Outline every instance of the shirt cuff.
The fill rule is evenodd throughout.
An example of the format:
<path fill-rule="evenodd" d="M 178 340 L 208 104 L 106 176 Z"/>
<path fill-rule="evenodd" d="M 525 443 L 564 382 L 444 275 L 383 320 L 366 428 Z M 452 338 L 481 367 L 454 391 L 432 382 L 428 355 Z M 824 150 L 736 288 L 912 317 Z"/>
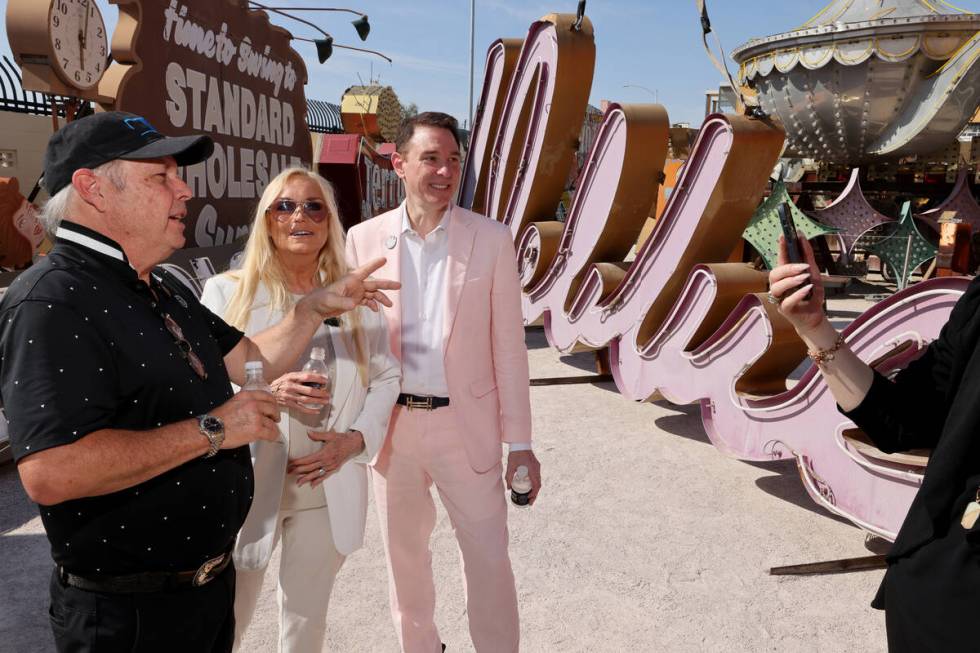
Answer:
<path fill-rule="evenodd" d="M 532 442 L 526 443 L 508 443 L 509 452 L 524 451 L 528 451 L 532 450 Z"/>

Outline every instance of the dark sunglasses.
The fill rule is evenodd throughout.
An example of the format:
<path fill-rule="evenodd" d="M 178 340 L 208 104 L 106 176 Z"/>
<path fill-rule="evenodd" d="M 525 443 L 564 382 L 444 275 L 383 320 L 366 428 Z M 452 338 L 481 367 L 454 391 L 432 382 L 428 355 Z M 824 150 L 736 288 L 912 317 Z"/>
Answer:
<path fill-rule="evenodd" d="M 171 316 L 167 313 L 163 313 L 162 316 L 165 326 L 173 338 L 182 356 L 193 370 L 202 380 L 206 380 L 208 376 L 203 363 L 193 350 L 191 345 L 184 336 L 181 328 Z"/>
<path fill-rule="evenodd" d="M 311 220 L 316 223 L 319 223 L 326 219 L 328 212 L 325 203 L 319 200 L 308 200 L 301 203 L 287 199 L 276 199 L 269 207 L 266 211 L 273 215 L 278 222 L 284 222 L 290 218 L 295 212 L 298 207 L 301 207 L 303 213 Z"/>

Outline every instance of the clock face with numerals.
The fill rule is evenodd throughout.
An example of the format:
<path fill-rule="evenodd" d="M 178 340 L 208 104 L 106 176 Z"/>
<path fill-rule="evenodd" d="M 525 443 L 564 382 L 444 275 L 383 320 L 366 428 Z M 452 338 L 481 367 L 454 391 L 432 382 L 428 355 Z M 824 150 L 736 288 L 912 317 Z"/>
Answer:
<path fill-rule="evenodd" d="M 94 0 L 51 0 L 48 18 L 48 30 L 52 67 L 67 84 L 80 89 L 90 89 L 96 85 L 104 73 L 107 65 L 108 45 L 106 30 L 101 14 Z"/>

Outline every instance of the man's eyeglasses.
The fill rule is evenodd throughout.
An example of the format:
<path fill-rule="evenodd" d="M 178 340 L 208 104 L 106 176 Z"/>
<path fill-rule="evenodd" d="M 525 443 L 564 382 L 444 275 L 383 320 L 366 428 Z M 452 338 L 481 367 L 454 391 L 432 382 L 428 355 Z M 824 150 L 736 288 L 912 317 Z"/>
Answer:
<path fill-rule="evenodd" d="M 267 212 L 273 215 L 278 222 L 285 222 L 293 215 L 299 206 L 305 215 L 315 223 L 319 223 L 326 219 L 328 212 L 325 203 L 319 200 L 310 200 L 299 203 L 295 201 L 287 199 L 277 199 L 268 207 Z"/>
<path fill-rule="evenodd" d="M 182 356 L 193 370 L 202 380 L 206 380 L 208 376 L 203 363 L 193 350 L 190 344 L 184 336 L 181 328 L 171 316 L 167 313 L 163 313 L 162 315 L 165 326 L 173 338 Z"/>

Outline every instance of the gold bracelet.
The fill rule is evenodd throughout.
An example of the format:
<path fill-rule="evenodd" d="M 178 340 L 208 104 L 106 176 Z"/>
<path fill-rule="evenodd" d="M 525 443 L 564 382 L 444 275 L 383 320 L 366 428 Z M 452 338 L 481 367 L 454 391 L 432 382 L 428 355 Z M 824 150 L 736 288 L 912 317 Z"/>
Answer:
<path fill-rule="evenodd" d="M 834 345 L 827 349 L 808 350 L 807 355 L 818 367 L 822 367 L 831 361 L 835 359 L 837 353 L 843 345 L 845 341 L 843 334 L 839 334 Z"/>

